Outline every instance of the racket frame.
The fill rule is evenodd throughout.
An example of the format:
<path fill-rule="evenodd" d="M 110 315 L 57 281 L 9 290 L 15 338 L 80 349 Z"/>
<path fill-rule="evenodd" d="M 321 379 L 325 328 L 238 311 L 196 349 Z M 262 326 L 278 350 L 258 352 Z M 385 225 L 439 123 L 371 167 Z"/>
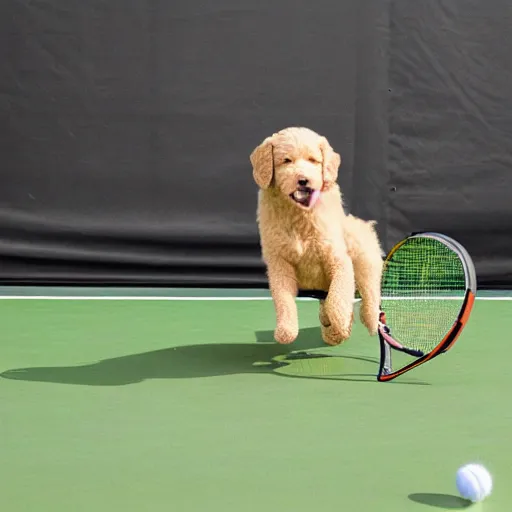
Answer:
<path fill-rule="evenodd" d="M 385 312 L 381 310 L 378 332 L 380 344 L 380 362 L 377 378 L 378 382 L 388 382 L 450 350 L 454 345 L 467 323 L 473 308 L 477 290 L 477 281 L 475 269 L 470 255 L 462 245 L 450 237 L 440 233 L 426 231 L 413 233 L 399 242 L 391 249 L 386 257 L 385 261 L 389 261 L 395 252 L 411 238 L 429 238 L 434 239 L 442 243 L 457 254 L 463 266 L 466 279 L 466 289 L 464 299 L 458 315 L 450 329 L 434 349 L 425 355 L 419 351 L 415 352 L 402 346 L 399 342 L 392 337 L 391 332 L 385 321 Z M 396 371 L 392 370 L 392 350 L 403 352 L 418 358 L 405 366 Z"/>
<path fill-rule="evenodd" d="M 427 354 L 404 347 L 392 336 L 390 328 L 386 324 L 385 312 L 381 310 L 379 321 L 378 333 L 380 345 L 380 359 L 377 380 L 381 382 L 388 382 L 450 350 L 454 345 L 467 323 L 473 308 L 477 290 L 477 279 L 473 261 L 466 249 L 458 242 L 444 234 L 426 231 L 424 232 L 415 232 L 398 242 L 389 252 L 385 258 L 385 262 L 389 260 L 396 251 L 405 243 L 412 238 L 424 237 L 436 239 L 458 254 L 463 266 L 467 282 L 467 287 L 462 305 L 458 315 L 451 328 L 435 348 Z M 397 371 L 392 371 L 392 351 L 402 352 L 418 358 Z M 312 298 L 318 300 L 323 300 L 327 299 L 328 292 L 321 290 L 310 290 L 300 289 L 297 297 Z"/>

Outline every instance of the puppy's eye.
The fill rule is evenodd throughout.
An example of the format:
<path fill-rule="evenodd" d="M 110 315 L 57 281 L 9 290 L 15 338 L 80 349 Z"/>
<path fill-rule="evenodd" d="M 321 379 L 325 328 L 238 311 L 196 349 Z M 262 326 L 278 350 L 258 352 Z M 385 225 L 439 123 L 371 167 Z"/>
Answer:
<path fill-rule="evenodd" d="M 316 163 L 314 164 L 318 163 L 318 160 L 316 158 L 312 157 L 310 157 L 309 160 L 311 163 Z"/>
<path fill-rule="evenodd" d="M 291 159 L 290 158 L 286 158 L 282 161 L 285 163 L 291 163 Z"/>

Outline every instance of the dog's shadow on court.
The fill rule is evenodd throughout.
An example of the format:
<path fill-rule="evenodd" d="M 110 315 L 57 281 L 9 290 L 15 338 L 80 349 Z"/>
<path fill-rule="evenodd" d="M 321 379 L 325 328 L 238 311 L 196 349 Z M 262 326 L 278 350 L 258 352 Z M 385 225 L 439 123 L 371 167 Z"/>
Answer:
<path fill-rule="evenodd" d="M 378 359 L 344 355 L 340 349 L 332 349 L 323 344 L 318 328 L 308 328 L 301 331 L 296 341 L 291 345 L 283 346 L 273 342 L 273 331 L 256 331 L 256 343 L 210 343 L 179 346 L 147 352 L 116 357 L 78 366 L 39 367 L 12 369 L 0 374 L 3 379 L 90 386 L 120 386 L 133 384 L 152 379 L 189 379 L 244 374 L 267 373 L 290 377 L 330 380 L 376 382 Z M 402 384 L 425 384 L 421 381 L 396 381 Z M 362 373 L 353 370 L 362 368 L 366 370 Z"/>

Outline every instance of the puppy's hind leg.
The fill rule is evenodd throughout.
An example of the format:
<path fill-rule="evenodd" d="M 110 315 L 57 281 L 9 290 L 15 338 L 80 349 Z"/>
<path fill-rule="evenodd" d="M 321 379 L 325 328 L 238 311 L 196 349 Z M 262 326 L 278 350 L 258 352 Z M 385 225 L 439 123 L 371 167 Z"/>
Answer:
<path fill-rule="evenodd" d="M 356 274 L 357 286 L 361 296 L 360 313 L 360 319 L 371 335 L 375 335 L 377 332 L 380 309 L 380 281 L 382 269 L 382 260 L 370 260 L 364 261 L 360 258 L 353 261 Z"/>
<path fill-rule="evenodd" d="M 350 232 L 352 252 L 351 253 L 354 269 L 356 284 L 361 296 L 360 313 L 360 318 L 362 322 L 366 327 L 371 336 L 377 333 L 380 309 L 381 291 L 381 282 L 383 266 L 382 251 L 376 234 L 373 227 L 374 222 L 367 222 L 357 219 L 357 229 Z"/>

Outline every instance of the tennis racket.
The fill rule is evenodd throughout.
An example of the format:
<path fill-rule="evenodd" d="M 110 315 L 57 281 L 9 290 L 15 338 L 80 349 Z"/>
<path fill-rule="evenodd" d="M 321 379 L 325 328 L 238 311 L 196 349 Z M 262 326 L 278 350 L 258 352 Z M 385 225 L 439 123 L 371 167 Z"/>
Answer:
<path fill-rule="evenodd" d="M 384 263 L 381 290 L 381 310 L 378 332 L 380 343 L 380 363 L 377 381 L 390 381 L 447 351 L 452 348 L 466 325 L 473 307 L 477 289 L 476 273 L 471 257 L 461 244 L 445 235 L 431 232 L 424 232 L 410 235 L 395 245 L 388 254 Z"/>

